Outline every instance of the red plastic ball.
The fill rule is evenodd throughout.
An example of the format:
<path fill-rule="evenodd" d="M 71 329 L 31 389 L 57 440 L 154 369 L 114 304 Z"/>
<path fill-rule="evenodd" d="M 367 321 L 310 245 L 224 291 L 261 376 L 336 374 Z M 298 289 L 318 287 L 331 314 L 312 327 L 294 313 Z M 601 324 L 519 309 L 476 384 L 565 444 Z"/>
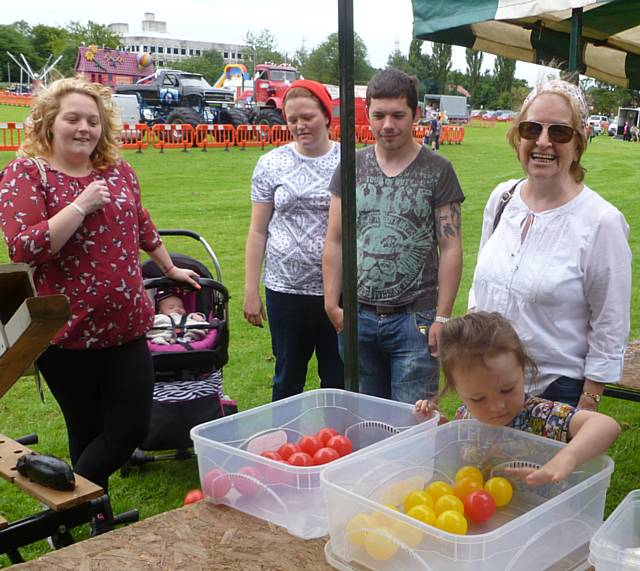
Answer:
<path fill-rule="evenodd" d="M 240 468 L 233 478 L 233 483 L 235 488 L 241 495 L 248 496 L 254 496 L 261 490 L 262 474 L 255 466 L 246 466 L 241 468 Z"/>
<path fill-rule="evenodd" d="M 313 461 L 314 465 L 322 465 L 330 462 L 339 458 L 340 456 L 336 450 L 328 447 L 324 447 L 319 449 L 313 456 Z"/>
<path fill-rule="evenodd" d="M 496 509 L 496 505 L 495 501 L 491 495 L 485 491 L 482 490 L 473 492 L 466 496 L 463 501 L 464 505 L 465 513 L 470 519 L 476 522 L 482 522 L 486 521 L 492 516 Z"/>
<path fill-rule="evenodd" d="M 305 452 L 298 452 L 293 454 L 289 457 L 288 462 L 291 465 L 304 467 L 313 465 L 313 460 L 311 456 Z"/>
<path fill-rule="evenodd" d="M 351 453 L 353 449 L 352 441 L 347 437 L 343 435 L 335 435 L 327 442 L 326 446 L 335 449 L 341 457 Z"/>
<path fill-rule="evenodd" d="M 287 460 L 292 454 L 297 452 L 301 452 L 300 448 L 297 444 L 293 443 L 286 443 L 279 447 L 277 452 L 283 460 Z"/>
<path fill-rule="evenodd" d="M 301 450 L 301 451 L 311 456 L 319 449 L 323 446 L 320 440 L 315 436 L 302 436 L 297 443 Z"/>
<path fill-rule="evenodd" d="M 214 468 L 205 474 L 202 484 L 203 484 L 203 489 L 205 494 L 215 500 L 220 500 L 228 493 L 231 488 L 231 479 L 225 470 L 218 468 Z"/>
<path fill-rule="evenodd" d="M 188 491 L 183 501 L 183 505 L 187 505 L 201 501 L 205 497 L 200 489 L 193 489 Z"/>
<path fill-rule="evenodd" d="M 326 427 L 319 430 L 316 434 L 316 438 L 319 439 L 323 447 L 325 447 L 330 438 L 340 433 L 336 430 L 330 427 Z"/>

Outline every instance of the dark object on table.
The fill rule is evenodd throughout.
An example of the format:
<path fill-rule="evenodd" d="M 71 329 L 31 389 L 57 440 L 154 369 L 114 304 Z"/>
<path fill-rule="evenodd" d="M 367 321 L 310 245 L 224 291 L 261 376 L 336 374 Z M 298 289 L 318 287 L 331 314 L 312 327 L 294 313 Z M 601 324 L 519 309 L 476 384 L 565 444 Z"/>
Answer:
<path fill-rule="evenodd" d="M 30 453 L 19 457 L 16 463 L 16 468 L 19 473 L 37 483 L 50 488 L 62 491 L 72 491 L 75 487 L 75 477 L 73 472 L 69 465 L 63 460 L 56 457 Z"/>

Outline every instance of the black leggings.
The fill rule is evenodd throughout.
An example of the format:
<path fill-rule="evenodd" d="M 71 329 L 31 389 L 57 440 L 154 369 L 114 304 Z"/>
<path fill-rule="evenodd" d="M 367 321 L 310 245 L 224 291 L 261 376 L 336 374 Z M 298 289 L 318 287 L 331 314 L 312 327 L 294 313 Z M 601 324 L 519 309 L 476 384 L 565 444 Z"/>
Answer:
<path fill-rule="evenodd" d="M 65 418 L 68 435 L 70 457 L 75 471 L 107 490 L 109 476 L 121 467 L 135 449 L 144 439 L 148 430 L 152 399 L 154 375 L 152 362 L 145 338 L 139 338 L 121 346 L 98 350 L 70 350 L 51 345 L 38 360 L 38 365 Z"/>

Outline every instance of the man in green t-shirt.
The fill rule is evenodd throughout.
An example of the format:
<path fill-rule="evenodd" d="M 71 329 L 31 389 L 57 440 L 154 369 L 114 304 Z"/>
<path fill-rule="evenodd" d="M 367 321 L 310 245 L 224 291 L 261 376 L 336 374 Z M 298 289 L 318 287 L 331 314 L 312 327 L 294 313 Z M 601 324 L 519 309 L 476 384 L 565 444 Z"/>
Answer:
<path fill-rule="evenodd" d="M 356 156 L 356 175 L 358 298 L 359 388 L 362 393 L 412 403 L 419 399 L 430 398 L 437 392 L 439 372 L 437 358 L 437 331 L 441 324 L 449 319 L 460 282 L 462 259 L 460 205 L 464 197 L 451 163 L 413 139 L 412 127 L 417 115 L 417 79 L 398 70 L 388 69 L 375 75 L 367 86 L 367 113 L 377 144 L 359 151 Z M 328 230 L 323 255 L 323 270 L 325 310 L 339 334 L 343 327 L 343 311 L 339 304 L 342 286 L 341 205 L 340 166 L 330 183 L 331 199 Z"/>

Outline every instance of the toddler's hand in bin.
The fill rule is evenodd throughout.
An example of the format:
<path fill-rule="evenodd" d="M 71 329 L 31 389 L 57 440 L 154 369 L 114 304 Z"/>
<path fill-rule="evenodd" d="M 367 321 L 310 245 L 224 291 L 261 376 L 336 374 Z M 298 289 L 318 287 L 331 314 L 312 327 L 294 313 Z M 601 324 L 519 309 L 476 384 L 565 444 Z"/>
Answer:
<path fill-rule="evenodd" d="M 415 405 L 414 414 L 421 423 L 432 418 L 436 413 L 440 413 L 440 417 L 439 424 L 442 424 L 448 420 L 441 414 L 438 405 L 433 401 L 425 399 L 426 400 L 418 400 Z"/>

